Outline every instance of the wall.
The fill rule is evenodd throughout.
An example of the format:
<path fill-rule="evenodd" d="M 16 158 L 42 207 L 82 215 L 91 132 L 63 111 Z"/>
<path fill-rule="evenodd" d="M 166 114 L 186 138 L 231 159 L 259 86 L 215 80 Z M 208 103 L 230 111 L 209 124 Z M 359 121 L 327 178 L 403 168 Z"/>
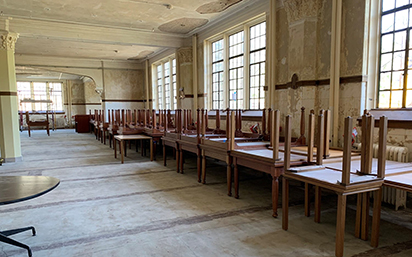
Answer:
<path fill-rule="evenodd" d="M 139 70 L 129 69 L 125 70 L 115 69 L 104 69 L 104 88 L 102 100 L 105 106 L 105 110 L 112 109 L 140 109 L 144 108 L 144 102 L 146 97 L 144 80 L 145 80 L 144 70 Z"/>

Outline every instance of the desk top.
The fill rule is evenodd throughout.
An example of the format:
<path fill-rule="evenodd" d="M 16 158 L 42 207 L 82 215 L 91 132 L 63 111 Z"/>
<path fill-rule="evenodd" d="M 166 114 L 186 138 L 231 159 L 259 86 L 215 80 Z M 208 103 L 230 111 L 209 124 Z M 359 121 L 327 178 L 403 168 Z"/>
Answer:
<path fill-rule="evenodd" d="M 147 139 L 151 139 L 152 137 L 139 134 L 134 134 L 136 135 L 118 135 L 114 136 L 115 139 L 120 140 L 136 140 Z"/>
<path fill-rule="evenodd" d="M 0 176 L 0 205 L 4 205 L 14 203 L 31 199 L 42 195 L 52 190 L 59 185 L 60 181 L 59 179 L 53 177 L 41 176 Z"/>

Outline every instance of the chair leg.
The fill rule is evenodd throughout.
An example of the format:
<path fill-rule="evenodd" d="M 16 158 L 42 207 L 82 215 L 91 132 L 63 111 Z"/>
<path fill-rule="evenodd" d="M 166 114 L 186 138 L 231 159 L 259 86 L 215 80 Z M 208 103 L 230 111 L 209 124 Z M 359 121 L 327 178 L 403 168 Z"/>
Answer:
<path fill-rule="evenodd" d="M 0 242 L 2 242 L 16 246 L 22 248 L 26 249 L 28 252 L 28 256 L 31 257 L 32 257 L 32 252 L 29 246 L 26 245 L 10 238 L 6 236 L 12 235 L 29 230 L 32 230 L 33 236 L 37 235 L 34 227 L 27 227 L 25 228 L 17 229 L 0 232 Z"/>
<path fill-rule="evenodd" d="M 28 125 L 28 134 L 30 138 L 31 136 L 30 125 Z"/>

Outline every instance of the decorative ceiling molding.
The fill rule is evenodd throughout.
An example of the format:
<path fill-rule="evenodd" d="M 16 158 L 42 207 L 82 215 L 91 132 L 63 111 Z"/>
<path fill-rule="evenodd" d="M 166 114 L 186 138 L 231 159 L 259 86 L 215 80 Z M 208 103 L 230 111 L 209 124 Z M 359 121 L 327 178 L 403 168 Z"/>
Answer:
<path fill-rule="evenodd" d="M 195 29 L 201 27 L 207 23 L 208 23 L 208 19 L 194 18 L 180 18 L 167 23 L 163 24 L 158 28 L 160 31 L 172 33 L 182 34 L 186 34 Z"/>
<path fill-rule="evenodd" d="M 321 0 L 283 0 L 283 4 L 287 15 L 288 22 L 291 23 L 302 20 L 302 19 L 309 18 L 317 17 L 318 16 L 323 5 L 323 1 Z"/>
<path fill-rule="evenodd" d="M 240 2 L 244 0 L 222 0 L 220 1 L 216 1 L 205 4 L 201 6 L 197 9 L 196 10 L 198 13 L 203 14 L 217 13 L 221 12 L 225 10 L 231 6 Z"/>

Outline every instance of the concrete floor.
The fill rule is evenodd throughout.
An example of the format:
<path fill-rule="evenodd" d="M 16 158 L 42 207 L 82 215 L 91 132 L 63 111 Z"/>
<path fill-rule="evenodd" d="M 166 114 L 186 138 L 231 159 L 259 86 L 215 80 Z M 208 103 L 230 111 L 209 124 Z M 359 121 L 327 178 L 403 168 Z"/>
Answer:
<path fill-rule="evenodd" d="M 25 131 L 21 133 L 24 162 L 0 165 L 0 175 L 45 175 L 59 178 L 62 182 L 56 189 L 40 197 L 27 201 L 0 207 L 0 225 L 3 230 L 33 225 L 37 228 L 37 236 L 32 237 L 29 231 L 12 237 L 31 246 L 35 257 L 102 256 L 274 256 L 333 256 L 335 245 L 336 196 L 324 193 L 322 204 L 322 223 L 318 224 L 303 215 L 303 190 L 298 186 L 291 186 L 291 202 L 288 232 L 281 229 L 281 217 L 275 219 L 271 217 L 271 179 L 262 173 L 241 169 L 241 199 L 226 196 L 226 175 L 224 165 L 208 160 L 208 185 L 197 183 L 195 158 L 187 158 L 184 175 L 175 173 L 175 164 L 170 151 L 168 166 L 164 168 L 160 152 L 156 162 L 150 162 L 148 157 L 144 157 L 130 149 L 123 165 L 113 155 L 113 150 L 97 141 L 92 134 L 77 134 L 70 130 L 57 130 L 48 137 L 44 131 L 34 131 L 30 139 Z M 368 241 L 363 241 L 354 237 L 354 198 L 347 211 L 345 243 L 345 256 L 412 256 L 412 212 L 408 209 L 396 212 L 390 207 L 384 207 L 382 213 L 380 247 L 374 250 Z M 0 243 L 0 256 L 27 256 L 27 251 Z"/>

